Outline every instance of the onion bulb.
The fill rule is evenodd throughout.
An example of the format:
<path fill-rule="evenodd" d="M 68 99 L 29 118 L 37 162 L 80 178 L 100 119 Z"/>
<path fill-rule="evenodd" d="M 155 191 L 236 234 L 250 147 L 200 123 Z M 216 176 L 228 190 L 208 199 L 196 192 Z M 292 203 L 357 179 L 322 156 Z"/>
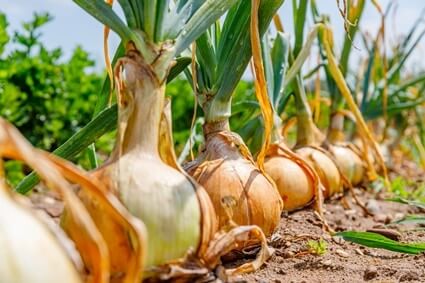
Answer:
<path fill-rule="evenodd" d="M 299 148 L 294 151 L 305 159 L 316 171 L 325 189 L 324 193 L 324 197 L 326 198 L 338 193 L 342 192 L 342 181 L 339 170 L 334 162 L 324 151 L 317 148 L 309 146 Z"/>
<path fill-rule="evenodd" d="M 258 225 L 266 235 L 271 235 L 277 226 L 279 222 L 283 204 L 275 185 L 261 173 L 253 161 L 248 149 L 241 139 L 237 134 L 230 132 L 227 121 L 204 125 L 205 143 L 205 148 L 194 161 L 186 164 L 185 168 L 192 177 L 204 187 L 211 199 L 216 211 L 220 228 L 228 222 L 230 217 L 237 225 Z M 228 203 L 230 199 L 231 211 L 229 214 Z"/>
<path fill-rule="evenodd" d="M 119 94 L 119 124 L 117 141 L 114 153 L 106 164 L 92 174 L 107 184 L 109 190 L 113 191 L 132 214 L 144 222 L 149 234 L 147 255 L 145 266 L 148 269 L 186 256 L 188 250 L 196 251 L 202 242 L 203 234 L 209 232 L 202 229 L 200 223 L 214 229 L 214 218 L 208 218 L 209 213 L 204 213 L 206 219 L 202 219 L 202 210 L 209 210 L 208 203 L 203 207 L 201 188 L 197 188 L 191 180 L 174 168 L 162 160 L 159 150 L 159 130 L 164 102 L 165 84 L 161 84 L 148 65 L 144 65 L 137 51 L 130 51 L 129 55 L 121 59 L 117 67 L 118 75 L 125 74 L 124 81 L 118 80 Z M 110 227 L 108 222 L 98 229 L 114 231 L 117 227 Z M 97 214 L 96 209 L 92 209 L 91 214 Z"/>
<path fill-rule="evenodd" d="M 359 156 L 351 149 L 347 146 L 341 145 L 331 145 L 328 149 L 334 158 L 337 165 L 340 170 L 341 174 L 343 174 L 352 185 L 356 185 L 360 184 L 363 180 L 365 175 L 365 168 L 363 163 Z"/>
<path fill-rule="evenodd" d="M 264 165 L 266 173 L 273 179 L 284 203 L 284 210 L 291 211 L 302 208 L 312 202 L 317 192 L 314 173 L 307 164 L 288 149 L 284 143 L 279 144 L 274 144 L 270 146 Z"/>
<path fill-rule="evenodd" d="M 27 282 L 38 283 L 48 283 L 63 282 L 64 278 L 70 283 L 79 282 L 83 282 L 80 273 L 55 236 L 41 220 L 34 216 L 34 212 L 17 202 L 14 196 L 6 191 L 3 179 L 0 184 L 0 248 L 1 252 L 0 261 L 0 282 L 17 283 L 23 283 Z"/>

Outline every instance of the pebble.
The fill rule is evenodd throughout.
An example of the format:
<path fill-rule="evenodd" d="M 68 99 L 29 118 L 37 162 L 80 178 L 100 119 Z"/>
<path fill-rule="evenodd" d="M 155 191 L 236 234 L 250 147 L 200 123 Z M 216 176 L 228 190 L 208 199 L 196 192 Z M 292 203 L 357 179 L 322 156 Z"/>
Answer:
<path fill-rule="evenodd" d="M 369 280 L 373 279 L 378 276 L 378 271 L 376 267 L 375 266 L 371 266 L 367 268 L 364 273 L 364 278 L 365 280 Z"/>
<path fill-rule="evenodd" d="M 332 262 L 329 258 L 328 260 L 324 260 L 322 261 L 322 265 L 326 267 L 332 267 Z"/>
<path fill-rule="evenodd" d="M 389 216 L 385 214 L 379 213 L 380 214 L 375 214 L 374 217 L 374 221 L 387 224 L 391 222 L 391 217 L 389 217 Z"/>
<path fill-rule="evenodd" d="M 345 241 L 342 237 L 334 236 L 333 235 L 332 239 L 335 243 L 341 245 L 345 243 Z"/>
<path fill-rule="evenodd" d="M 351 215 L 355 214 L 358 212 L 356 210 L 352 209 L 350 210 L 345 210 L 344 214 L 348 216 Z"/>
<path fill-rule="evenodd" d="M 346 252 L 340 249 L 337 249 L 336 252 L 339 256 L 346 258 L 350 257 L 348 256 L 350 255 Z"/>
<path fill-rule="evenodd" d="M 381 213 L 381 209 L 378 202 L 374 199 L 369 199 L 366 204 L 366 208 L 369 212 L 373 214 L 377 214 Z"/>
<path fill-rule="evenodd" d="M 355 252 L 360 255 L 364 255 L 364 254 L 358 247 L 357 249 L 356 247 Z"/>

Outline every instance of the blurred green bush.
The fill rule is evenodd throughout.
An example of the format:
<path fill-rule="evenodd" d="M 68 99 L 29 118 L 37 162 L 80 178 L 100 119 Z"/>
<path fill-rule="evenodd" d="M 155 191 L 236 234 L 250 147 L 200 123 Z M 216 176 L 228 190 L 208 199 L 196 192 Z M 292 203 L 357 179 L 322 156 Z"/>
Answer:
<path fill-rule="evenodd" d="M 53 19 L 48 13 L 35 13 L 31 20 L 22 24 L 22 30 L 8 32 L 8 23 L 6 15 L 0 12 L 0 116 L 14 124 L 29 141 L 35 146 L 48 151 L 52 151 L 62 144 L 77 131 L 91 120 L 99 92 L 107 72 L 96 72 L 94 59 L 80 46 L 76 47 L 69 58 L 65 58 L 61 48 L 48 49 L 43 42 L 41 29 Z M 167 95 L 172 98 L 173 132 L 177 155 L 180 154 L 186 144 L 190 134 L 190 127 L 195 103 L 192 89 L 185 76 L 181 75 L 167 85 Z M 6 161 L 5 166 L 8 179 L 12 185 L 16 185 L 30 170 L 18 162 L 14 161 Z M 115 130 L 98 139 L 96 143 L 96 149 L 101 161 L 105 160 L 113 148 L 115 136 Z M 234 104 L 244 100 L 255 100 L 251 82 L 242 81 L 235 91 Z M 232 126 L 235 131 L 240 130 L 242 117 L 252 116 L 252 110 L 245 114 L 244 105 L 242 111 L 237 111 L 232 120 Z M 73 160 L 85 168 L 89 168 L 88 154 L 84 152 Z M 202 110 L 198 108 L 197 117 L 203 116 Z M 260 113 L 255 106 L 253 112 Z M 199 135 L 201 131 L 199 126 L 197 130 Z M 195 152 L 198 145 L 195 143 Z"/>

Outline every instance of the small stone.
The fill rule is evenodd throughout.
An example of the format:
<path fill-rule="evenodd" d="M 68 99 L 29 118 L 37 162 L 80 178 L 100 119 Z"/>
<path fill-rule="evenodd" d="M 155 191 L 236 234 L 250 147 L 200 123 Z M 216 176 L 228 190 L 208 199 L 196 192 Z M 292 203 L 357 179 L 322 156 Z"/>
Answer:
<path fill-rule="evenodd" d="M 374 221 L 382 223 L 387 223 L 388 219 L 387 215 L 380 213 L 379 214 L 375 214 L 374 217 Z"/>
<path fill-rule="evenodd" d="M 378 271 L 376 267 L 375 266 L 371 266 L 367 268 L 364 273 L 364 280 L 370 280 L 376 278 L 378 275 Z"/>
<path fill-rule="evenodd" d="M 332 262 L 329 258 L 328 260 L 324 260 L 322 261 L 322 265 L 325 267 L 332 267 Z"/>
<path fill-rule="evenodd" d="M 371 213 L 375 215 L 381 213 L 381 209 L 378 202 L 374 199 L 369 199 L 366 204 L 366 209 Z"/>
<path fill-rule="evenodd" d="M 348 216 L 351 215 L 355 214 L 358 212 L 356 210 L 352 209 L 350 210 L 345 210 L 344 214 Z"/>
<path fill-rule="evenodd" d="M 399 282 L 410 281 L 419 280 L 420 278 L 419 274 L 415 271 L 411 270 L 412 271 L 407 271 L 400 276 L 399 281 Z"/>
<path fill-rule="evenodd" d="M 346 258 L 350 257 L 348 256 L 350 255 L 346 252 L 340 249 L 337 249 L 336 252 L 339 256 Z"/>
<path fill-rule="evenodd" d="M 345 243 L 345 241 L 342 237 L 334 236 L 333 235 L 332 239 L 335 243 L 341 245 Z"/>
<path fill-rule="evenodd" d="M 355 252 L 360 255 L 364 255 L 364 254 L 358 247 L 357 249 L 356 247 Z"/>

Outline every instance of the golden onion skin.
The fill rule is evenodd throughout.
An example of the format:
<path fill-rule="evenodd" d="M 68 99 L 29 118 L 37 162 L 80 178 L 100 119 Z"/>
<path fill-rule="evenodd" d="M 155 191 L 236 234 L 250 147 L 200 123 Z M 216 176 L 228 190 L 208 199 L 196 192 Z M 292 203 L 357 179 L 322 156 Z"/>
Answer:
<path fill-rule="evenodd" d="M 196 160 L 186 165 L 185 169 L 197 182 L 203 186 L 210 197 L 215 209 L 220 228 L 227 225 L 229 221 L 229 211 L 226 207 L 225 200 L 234 200 L 234 204 L 231 209 L 231 220 L 240 225 L 256 225 L 260 227 L 266 235 L 271 235 L 276 228 L 279 222 L 283 204 L 282 200 L 276 188 L 256 167 L 251 161 L 241 154 L 238 144 L 242 142 L 241 139 L 236 142 L 231 139 L 236 137 L 235 133 L 227 132 L 219 132 L 208 135 L 206 140 L 205 149 Z"/>
<path fill-rule="evenodd" d="M 353 151 L 349 147 L 341 145 L 333 145 L 329 147 L 329 151 L 333 156 L 336 163 L 341 172 L 348 180 L 352 185 L 356 185 L 360 184 L 363 180 L 365 175 L 365 169 L 362 161 L 358 155 Z"/>
<path fill-rule="evenodd" d="M 324 197 L 326 198 L 338 193 L 341 193 L 343 189 L 342 186 L 342 180 L 338 169 L 335 163 L 326 154 L 319 150 L 313 147 L 306 146 L 296 149 L 295 152 L 305 159 L 315 170 L 319 176 L 321 182 L 325 188 Z"/>
<path fill-rule="evenodd" d="M 301 166 L 284 154 L 281 150 L 277 149 L 267 156 L 264 164 L 266 173 L 273 179 L 284 203 L 284 210 L 291 211 L 304 207 L 313 201 L 315 195 L 314 182 L 311 177 Z"/>
<path fill-rule="evenodd" d="M 15 283 L 55 283 L 59 282 L 82 283 L 79 273 L 66 253 L 65 249 L 61 246 L 56 238 L 42 222 L 34 216 L 34 213 L 14 201 L 8 193 L 2 188 L 0 188 L 0 278 L 0 282 Z"/>

